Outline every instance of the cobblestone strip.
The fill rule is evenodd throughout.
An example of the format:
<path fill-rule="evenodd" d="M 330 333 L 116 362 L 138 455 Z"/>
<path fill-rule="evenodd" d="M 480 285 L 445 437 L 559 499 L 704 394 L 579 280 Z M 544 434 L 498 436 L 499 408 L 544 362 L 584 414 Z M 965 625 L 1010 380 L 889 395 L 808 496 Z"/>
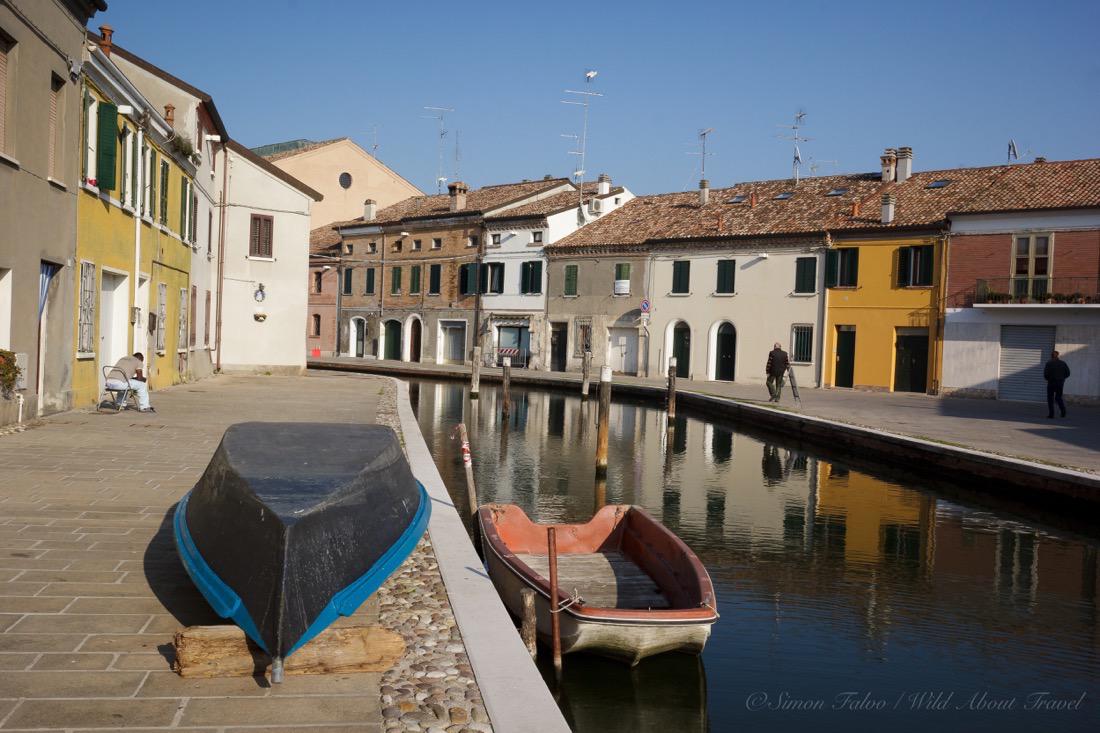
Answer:
<path fill-rule="evenodd" d="M 404 657 L 382 676 L 381 700 L 385 731 L 422 731 L 456 733 L 467 731 L 492 731 L 447 595 L 430 540 L 426 534 L 412 554 L 378 591 L 379 624 L 403 637 L 408 648 Z M 377 422 L 401 432 L 393 383 L 387 380 L 387 386 L 378 403 Z"/>

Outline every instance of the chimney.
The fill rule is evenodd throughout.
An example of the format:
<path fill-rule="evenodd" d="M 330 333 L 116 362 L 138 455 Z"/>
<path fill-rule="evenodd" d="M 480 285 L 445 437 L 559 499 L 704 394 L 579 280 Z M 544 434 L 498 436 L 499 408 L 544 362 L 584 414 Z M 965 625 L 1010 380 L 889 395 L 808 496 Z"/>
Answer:
<path fill-rule="evenodd" d="M 464 183 L 459 181 L 449 184 L 448 188 L 450 199 L 450 211 L 460 211 L 466 208 L 466 199 L 468 191 L 468 186 Z"/>
<path fill-rule="evenodd" d="M 701 179 L 699 183 L 699 205 L 703 206 L 707 205 L 709 198 L 709 181 L 706 179 Z"/>
<path fill-rule="evenodd" d="M 857 200 L 852 202 L 851 213 L 852 218 L 856 218 L 860 217 L 861 213 L 861 201 Z"/>
<path fill-rule="evenodd" d="M 364 215 L 363 217 L 365 222 L 369 222 L 374 220 L 376 216 L 376 201 L 372 199 L 366 199 L 364 202 Z"/>
<path fill-rule="evenodd" d="M 112 49 L 112 45 L 113 27 L 108 24 L 103 24 L 99 29 L 102 40 L 100 44 L 100 48 L 106 56 L 110 56 Z"/>
<path fill-rule="evenodd" d="M 897 151 L 893 148 L 887 148 L 881 157 L 882 173 L 881 181 L 886 182 L 893 182 L 895 178 L 897 158 Z"/>
<path fill-rule="evenodd" d="M 174 114 L 175 106 L 171 104 L 166 104 L 164 108 L 164 117 L 169 126 L 172 126 L 174 122 Z"/>
<path fill-rule="evenodd" d="M 604 196 L 610 194 L 611 180 L 610 175 L 604 174 L 600 174 L 598 178 L 598 189 L 597 191 L 599 196 Z"/>
<path fill-rule="evenodd" d="M 881 219 L 884 226 L 892 223 L 895 215 L 896 197 L 894 194 L 889 193 L 882 195 Z"/>
<path fill-rule="evenodd" d="M 905 147 L 898 148 L 897 156 L 896 179 L 899 183 L 905 182 L 912 175 L 913 152 L 911 147 Z"/>
<path fill-rule="evenodd" d="M 755 191 L 750 193 L 749 204 L 750 208 L 754 208 L 757 204 L 757 195 Z"/>

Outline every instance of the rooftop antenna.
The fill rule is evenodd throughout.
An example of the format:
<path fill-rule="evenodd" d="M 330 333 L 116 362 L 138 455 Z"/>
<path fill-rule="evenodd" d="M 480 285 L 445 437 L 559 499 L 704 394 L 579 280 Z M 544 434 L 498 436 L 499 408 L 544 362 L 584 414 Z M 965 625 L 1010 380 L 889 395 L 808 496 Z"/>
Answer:
<path fill-rule="evenodd" d="M 460 148 L 460 130 L 455 130 L 455 150 L 454 155 L 455 159 L 454 170 L 454 178 L 457 182 L 461 180 L 460 167 L 461 163 Z"/>
<path fill-rule="evenodd" d="M 812 175 L 816 176 L 819 169 L 826 165 L 830 165 L 836 168 L 839 162 L 836 160 L 816 160 L 811 155 L 809 166 L 808 166 Z"/>
<path fill-rule="evenodd" d="M 447 108 L 432 106 L 426 106 L 423 108 L 436 114 L 421 116 L 427 118 L 437 119 L 439 123 L 438 158 L 437 193 L 442 193 L 442 185 L 448 180 L 444 175 L 444 141 L 447 131 L 444 126 L 445 113 L 454 112 L 454 108 Z"/>
<path fill-rule="evenodd" d="M 1011 164 L 1014 159 L 1018 161 L 1019 157 L 1017 147 L 1014 139 L 1010 139 L 1008 143 L 1007 156 L 1007 164 Z"/>
<path fill-rule="evenodd" d="M 578 150 L 570 151 L 570 154 L 578 156 L 578 164 L 574 170 L 573 177 L 578 188 L 579 198 L 583 203 L 583 178 L 585 174 L 585 168 L 588 118 L 590 102 L 592 97 L 602 97 L 602 94 L 590 90 L 590 85 L 594 78 L 598 75 L 598 71 L 589 68 L 585 73 L 586 86 L 584 91 L 565 89 L 564 93 L 579 95 L 582 101 L 570 100 L 560 100 L 565 104 L 583 106 L 583 119 L 582 132 L 579 138 Z"/>
<path fill-rule="evenodd" d="M 800 130 L 805 124 L 805 118 L 807 114 L 801 107 L 794 116 L 793 124 L 789 125 L 779 125 L 779 127 L 792 130 L 791 135 L 780 135 L 779 138 L 784 140 L 791 141 L 793 145 L 792 174 L 795 186 L 799 183 L 802 161 L 799 143 L 806 142 L 812 140 L 812 138 L 804 137 L 800 134 Z"/>
<path fill-rule="evenodd" d="M 707 136 L 714 131 L 714 128 L 705 128 L 698 131 L 699 144 L 700 150 L 697 152 L 692 151 L 685 154 L 701 157 L 701 178 L 706 179 L 705 167 L 706 159 L 710 154 L 706 153 Z"/>
<path fill-rule="evenodd" d="M 374 124 L 372 127 L 372 134 L 373 142 L 371 146 L 371 156 L 377 158 L 377 151 L 379 147 L 378 140 L 378 125 Z"/>

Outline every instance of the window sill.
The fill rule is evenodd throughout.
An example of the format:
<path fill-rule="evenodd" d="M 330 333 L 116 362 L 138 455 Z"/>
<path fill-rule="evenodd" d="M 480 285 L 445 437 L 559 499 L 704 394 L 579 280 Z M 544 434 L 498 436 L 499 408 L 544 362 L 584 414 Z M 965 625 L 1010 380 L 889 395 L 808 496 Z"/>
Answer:
<path fill-rule="evenodd" d="M 612 293 L 612 297 L 615 298 L 627 298 L 631 297 L 631 293 Z"/>
<path fill-rule="evenodd" d="M 827 289 L 835 290 L 852 291 L 858 290 L 860 286 L 842 285 L 835 286 L 831 286 Z"/>
<path fill-rule="evenodd" d="M 737 294 L 736 292 L 730 293 L 725 293 L 713 292 L 709 295 L 712 297 L 728 298 L 736 296 Z"/>
<path fill-rule="evenodd" d="M 689 297 L 693 294 L 691 292 L 683 293 L 679 293 L 669 292 L 666 297 L 677 297 L 681 298 L 685 297 Z"/>
<path fill-rule="evenodd" d="M 56 188 L 62 191 L 67 191 L 68 187 L 60 181 L 52 177 L 47 177 L 47 182 Z"/>
<path fill-rule="evenodd" d="M 76 360 L 94 360 L 96 357 L 96 352 L 76 352 Z"/>
<path fill-rule="evenodd" d="M 80 182 L 80 188 L 86 191 L 95 196 L 100 197 L 100 189 L 96 186 L 94 186 L 86 182 Z"/>
<path fill-rule="evenodd" d="M 898 289 L 907 290 L 930 290 L 934 287 L 930 284 L 928 285 L 910 285 L 902 286 Z"/>
<path fill-rule="evenodd" d="M 10 166 L 16 169 L 21 169 L 21 163 L 17 159 L 6 154 L 0 151 L 0 162 Z"/>
<path fill-rule="evenodd" d="M 560 297 L 562 297 L 566 299 L 574 299 L 579 297 L 579 296 L 575 294 L 569 295 L 571 294 L 564 294 Z"/>
<path fill-rule="evenodd" d="M 264 257 L 248 255 L 244 258 L 247 260 L 251 260 L 267 262 L 274 262 L 277 260 L 272 257 Z M 352 293 L 345 293 L 344 294 L 349 295 Z"/>
<path fill-rule="evenodd" d="M 792 292 L 788 294 L 790 297 L 801 298 L 811 298 L 816 296 L 818 294 L 815 292 L 808 292 L 810 293 L 802 292 Z"/>
<path fill-rule="evenodd" d="M 438 293 L 430 293 L 426 294 L 426 297 L 438 297 L 441 295 Z"/>

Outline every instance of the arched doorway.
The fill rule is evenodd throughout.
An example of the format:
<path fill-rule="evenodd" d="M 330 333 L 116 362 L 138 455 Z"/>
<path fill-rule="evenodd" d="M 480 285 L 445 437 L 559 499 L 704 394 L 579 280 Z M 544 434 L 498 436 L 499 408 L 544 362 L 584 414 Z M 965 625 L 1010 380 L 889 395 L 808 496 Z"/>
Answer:
<path fill-rule="evenodd" d="M 394 320 L 390 320 L 385 323 L 384 332 L 384 349 L 383 358 L 390 360 L 401 360 L 401 335 L 402 331 L 401 322 Z"/>
<path fill-rule="evenodd" d="M 714 379 L 722 381 L 733 381 L 735 372 L 736 338 L 736 331 L 732 324 L 725 322 L 719 326 L 715 337 L 714 348 Z"/>
<path fill-rule="evenodd" d="M 414 362 L 421 362 L 422 326 L 420 318 L 413 318 L 409 326 L 409 337 L 410 341 L 409 348 L 409 361 Z"/>
<path fill-rule="evenodd" d="M 673 329 L 672 337 L 671 356 L 677 360 L 676 369 L 676 377 L 681 378 L 689 378 L 690 372 L 691 334 L 690 327 L 681 320 Z"/>

